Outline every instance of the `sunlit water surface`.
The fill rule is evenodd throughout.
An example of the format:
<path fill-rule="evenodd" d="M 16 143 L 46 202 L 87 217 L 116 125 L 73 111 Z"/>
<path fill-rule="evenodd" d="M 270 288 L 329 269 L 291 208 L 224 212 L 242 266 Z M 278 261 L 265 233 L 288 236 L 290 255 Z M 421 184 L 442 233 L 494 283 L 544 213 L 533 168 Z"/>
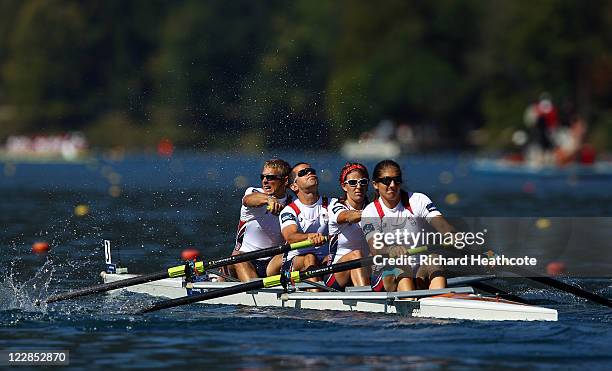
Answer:
<path fill-rule="evenodd" d="M 0 164 L 0 224 L 0 349 L 69 349 L 72 367 L 84 369 L 113 367 L 162 368 L 176 367 L 277 368 L 283 367 L 394 368 L 417 367 L 428 368 L 608 368 L 612 363 L 612 311 L 549 289 L 518 287 L 519 293 L 560 311 L 559 323 L 488 322 L 416 319 L 373 314 L 302 311 L 195 305 L 144 315 L 134 315 L 136 310 L 154 302 L 155 298 L 125 292 L 39 306 L 32 304 L 47 295 L 97 283 L 104 266 L 102 239 L 112 239 L 117 258 L 133 272 L 151 272 L 177 264 L 181 249 L 194 246 L 210 257 L 230 254 L 242 193 L 247 185 L 256 185 L 263 156 L 196 155 L 180 154 L 172 159 L 143 156 L 129 157 L 123 160 L 101 159 L 85 165 Z M 489 177 L 470 173 L 470 159 L 450 155 L 437 157 L 412 157 L 401 160 L 410 189 L 426 192 L 448 215 L 475 216 L 612 216 L 610 179 L 535 179 L 515 177 Z M 337 173 L 344 161 L 336 156 L 305 154 L 320 171 L 322 190 L 329 195 L 337 194 Z M 609 280 L 591 280 L 578 283 L 608 297 L 612 296 Z M 48 241 L 52 250 L 46 255 L 31 254 L 31 243 L 40 240 Z M 89 214 L 81 218 L 74 215 L 74 208 L 81 203 L 89 206 Z M 303 159 L 299 154 L 287 157 L 293 162 Z"/>

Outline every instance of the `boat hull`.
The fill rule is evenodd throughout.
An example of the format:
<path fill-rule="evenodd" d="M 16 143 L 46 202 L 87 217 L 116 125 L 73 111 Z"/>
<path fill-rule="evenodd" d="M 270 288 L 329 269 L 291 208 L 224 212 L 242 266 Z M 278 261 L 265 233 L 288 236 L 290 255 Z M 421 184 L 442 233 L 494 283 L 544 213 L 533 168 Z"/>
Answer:
<path fill-rule="evenodd" d="M 379 293 L 357 288 L 347 292 L 334 292 L 314 293 L 303 291 L 285 293 L 279 288 L 266 289 L 231 295 L 205 301 L 204 304 L 235 305 L 262 307 L 280 307 L 300 309 L 368 312 L 387 314 L 394 314 L 422 318 L 457 319 L 491 321 L 556 321 L 558 317 L 557 310 L 522 304 L 494 298 L 488 298 L 472 294 L 473 290 L 469 287 L 457 287 L 457 288 L 438 290 L 422 290 L 415 292 L 393 293 Z M 185 284 L 181 278 L 173 278 L 132 286 L 122 290 L 150 295 L 167 299 L 179 298 L 190 294 L 227 287 L 238 284 L 227 282 L 199 282 L 192 284 Z M 135 276 L 128 274 L 112 274 L 101 272 L 104 282 L 113 282 Z M 423 295 L 417 300 L 404 300 L 406 296 Z"/>
<path fill-rule="evenodd" d="M 543 178 L 565 178 L 569 177 L 590 178 L 605 178 L 612 177 L 612 164 L 607 162 L 596 163 L 592 165 L 583 165 L 575 164 L 562 167 L 556 166 L 535 166 L 522 163 L 518 163 L 502 160 L 495 160 L 481 159 L 475 161 L 472 167 L 473 171 L 478 174 L 496 176 L 523 176 Z"/>

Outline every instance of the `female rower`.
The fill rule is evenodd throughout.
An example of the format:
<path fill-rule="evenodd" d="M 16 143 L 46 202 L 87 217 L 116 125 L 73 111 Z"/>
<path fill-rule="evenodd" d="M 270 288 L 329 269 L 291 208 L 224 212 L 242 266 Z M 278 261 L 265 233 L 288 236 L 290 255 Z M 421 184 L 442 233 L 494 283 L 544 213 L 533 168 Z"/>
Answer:
<path fill-rule="evenodd" d="M 339 179 L 340 185 L 344 192 L 344 197 L 339 199 L 332 198 L 329 208 L 329 248 L 328 265 L 361 258 L 368 253 L 368 245 L 359 225 L 362 211 L 368 203 L 367 193 L 369 180 L 367 168 L 359 163 L 348 163 L 342 168 Z M 366 266 L 358 269 L 336 273 L 325 277 L 326 286 L 342 291 L 350 282 L 355 286 L 364 286 L 370 283 Z"/>
<path fill-rule="evenodd" d="M 401 231 L 403 235 L 413 236 L 427 228 L 427 223 L 442 234 L 455 232 L 453 227 L 448 223 L 429 198 L 424 193 L 408 192 L 400 189 L 403 181 L 400 166 L 392 160 L 385 160 L 380 162 L 375 166 L 373 174 L 373 184 L 377 198 L 363 210 L 361 225 L 372 255 L 387 253 L 391 258 L 407 254 L 407 248 L 398 241 L 381 249 L 383 236 L 398 235 L 397 230 Z M 421 288 L 438 289 L 446 287 L 446 280 L 442 266 L 436 265 L 418 265 L 388 266 L 374 265 L 372 276 L 372 291 L 406 291 Z M 412 247 L 420 246 L 421 241 L 411 241 Z"/>

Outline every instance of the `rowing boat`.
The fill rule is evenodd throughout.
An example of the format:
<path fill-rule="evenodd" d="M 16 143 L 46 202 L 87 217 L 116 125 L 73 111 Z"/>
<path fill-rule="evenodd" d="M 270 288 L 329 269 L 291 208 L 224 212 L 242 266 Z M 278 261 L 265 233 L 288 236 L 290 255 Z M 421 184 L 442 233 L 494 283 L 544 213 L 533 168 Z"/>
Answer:
<path fill-rule="evenodd" d="M 230 295 L 205 301 L 204 304 L 223 305 L 238 305 L 256 307 L 281 307 L 298 309 L 369 312 L 425 318 L 454 319 L 492 321 L 557 321 L 558 315 L 557 310 L 536 306 L 523 304 L 495 297 L 489 297 L 476 294 L 474 289 L 466 283 L 487 279 L 491 277 L 466 277 L 449 279 L 450 288 L 435 290 L 420 290 L 405 292 L 372 292 L 369 287 L 351 287 L 345 292 L 309 292 L 304 289 L 313 287 L 305 284 L 298 284 L 286 292 L 283 288 L 268 288 Z M 204 292 L 231 287 L 241 283 L 231 282 L 186 282 L 184 278 L 168 278 L 161 280 L 141 284 L 121 289 L 139 293 L 146 294 L 156 297 L 173 299 Z M 106 283 L 132 278 L 137 275 L 101 272 L 102 279 Z"/>
<path fill-rule="evenodd" d="M 479 159 L 474 162 L 472 169 L 475 173 L 484 175 L 497 176 L 519 176 L 543 178 L 566 178 L 570 177 L 587 178 L 607 178 L 612 176 L 612 163 L 608 162 L 598 162 L 591 165 L 573 164 L 565 166 L 547 165 L 536 165 L 525 163 L 518 163 L 501 159 L 497 160 L 483 159 Z"/>

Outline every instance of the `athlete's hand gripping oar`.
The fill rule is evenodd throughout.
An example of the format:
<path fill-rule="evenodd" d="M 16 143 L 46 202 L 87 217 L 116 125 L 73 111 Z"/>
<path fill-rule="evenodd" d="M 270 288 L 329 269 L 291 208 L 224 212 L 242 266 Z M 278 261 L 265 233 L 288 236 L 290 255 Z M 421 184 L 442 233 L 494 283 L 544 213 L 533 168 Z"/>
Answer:
<path fill-rule="evenodd" d="M 138 312 L 140 314 L 152 312 L 160 310 L 193 303 L 217 298 L 259 289 L 275 287 L 281 285 L 281 280 L 282 276 L 280 275 L 271 276 L 261 279 L 225 288 L 222 288 L 200 294 L 162 301 Z M 296 283 L 301 282 L 309 278 L 322 276 L 329 274 L 355 269 L 364 266 L 372 264 L 373 257 L 366 257 L 332 265 L 310 269 L 302 272 L 298 271 L 289 272 L 290 276 L 289 279 Z"/>
<path fill-rule="evenodd" d="M 160 272 L 148 274 L 126 279 L 88 287 L 73 291 L 48 297 L 45 302 L 50 303 L 108 291 L 173 277 L 180 277 L 185 275 L 185 265 L 179 265 Z M 278 254 L 282 254 L 291 250 L 306 248 L 312 246 L 311 240 L 307 240 L 298 242 L 247 253 L 234 255 L 214 260 L 196 262 L 194 269 L 199 274 L 203 274 L 207 269 L 212 269 L 265 257 L 270 257 Z"/>

